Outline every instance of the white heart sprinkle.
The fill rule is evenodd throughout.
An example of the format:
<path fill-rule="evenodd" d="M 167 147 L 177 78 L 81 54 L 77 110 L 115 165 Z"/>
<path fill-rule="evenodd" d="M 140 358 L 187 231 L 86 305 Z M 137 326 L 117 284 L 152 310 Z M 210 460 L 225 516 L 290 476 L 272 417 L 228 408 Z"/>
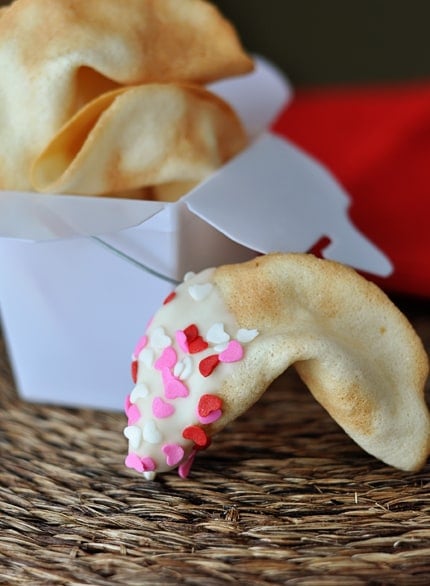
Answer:
<path fill-rule="evenodd" d="M 140 427 L 133 425 L 125 428 L 123 432 L 125 437 L 129 440 L 129 445 L 132 450 L 138 449 L 142 439 L 142 433 Z"/>
<path fill-rule="evenodd" d="M 220 353 L 227 349 L 228 345 L 228 342 L 227 342 L 223 344 L 218 344 L 213 347 L 215 348 L 213 348 L 216 353 Z"/>
<path fill-rule="evenodd" d="M 175 365 L 173 371 L 173 373 L 176 378 L 179 378 L 184 369 L 185 366 L 183 362 L 182 361 L 178 361 Z"/>
<path fill-rule="evenodd" d="M 152 471 L 144 471 L 143 474 L 144 478 L 149 481 L 150 481 L 154 480 L 156 476 L 156 472 Z"/>
<path fill-rule="evenodd" d="M 149 419 L 145 424 L 143 428 L 143 439 L 148 442 L 152 444 L 159 444 L 162 440 L 162 436 L 155 423 L 153 419 Z"/>
<path fill-rule="evenodd" d="M 139 353 L 138 360 L 147 367 L 150 368 L 152 367 L 154 360 L 154 352 L 152 348 L 145 348 Z"/>
<path fill-rule="evenodd" d="M 183 281 L 185 282 L 193 278 L 196 274 L 196 273 L 192 271 L 188 271 L 184 276 Z"/>
<path fill-rule="evenodd" d="M 181 380 L 185 380 L 191 375 L 192 371 L 193 364 L 190 356 L 185 356 L 183 360 L 178 362 L 177 363 L 174 368 L 174 373 L 173 371 L 175 377 Z"/>
<path fill-rule="evenodd" d="M 197 301 L 200 301 L 208 297 L 211 292 L 213 288 L 212 283 L 206 283 L 202 284 L 189 285 L 188 289 L 189 293 L 192 298 Z"/>
<path fill-rule="evenodd" d="M 218 322 L 213 324 L 209 329 L 206 336 L 207 341 L 213 344 L 224 344 L 228 342 L 230 338 L 229 333 L 225 332 L 223 323 Z"/>
<path fill-rule="evenodd" d="M 242 328 L 237 331 L 236 338 L 239 342 L 244 343 L 246 343 L 252 341 L 259 333 L 260 332 L 256 329 L 248 329 Z"/>
<path fill-rule="evenodd" d="M 134 404 L 137 400 L 141 398 L 145 398 L 148 394 L 149 392 L 147 387 L 142 383 L 138 383 L 133 389 L 130 395 L 130 402 Z"/>
<path fill-rule="evenodd" d="M 159 349 L 163 349 L 171 345 L 172 342 L 170 337 L 165 334 L 164 328 L 158 327 L 152 332 L 151 337 L 151 345 L 155 348 Z"/>

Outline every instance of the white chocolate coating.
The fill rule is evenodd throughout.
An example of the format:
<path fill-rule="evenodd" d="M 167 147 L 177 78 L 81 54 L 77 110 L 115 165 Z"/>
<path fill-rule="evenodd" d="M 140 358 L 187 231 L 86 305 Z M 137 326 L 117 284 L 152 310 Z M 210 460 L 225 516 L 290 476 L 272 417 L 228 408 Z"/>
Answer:
<path fill-rule="evenodd" d="M 221 399 L 218 406 L 216 397 L 223 381 L 235 367 L 235 363 L 241 359 L 244 352 L 244 345 L 256 337 L 258 331 L 241 329 L 233 315 L 228 311 L 222 298 L 212 280 L 214 269 L 207 269 L 196 275 L 188 275 L 156 313 L 138 344 L 133 355 L 136 385 L 126 400 L 126 412 L 130 422 L 123 432 L 129 441 L 129 453 L 125 464 L 141 473 L 148 479 L 153 479 L 157 473 L 167 471 L 178 466 L 180 475 L 185 477 L 197 450 L 208 446 L 212 423 L 223 418 Z M 189 325 L 199 339 L 193 343 L 183 330 L 189 333 Z M 208 358 L 212 364 L 200 371 L 201 361 Z M 206 408 L 207 413 L 199 414 L 199 404 Z"/>

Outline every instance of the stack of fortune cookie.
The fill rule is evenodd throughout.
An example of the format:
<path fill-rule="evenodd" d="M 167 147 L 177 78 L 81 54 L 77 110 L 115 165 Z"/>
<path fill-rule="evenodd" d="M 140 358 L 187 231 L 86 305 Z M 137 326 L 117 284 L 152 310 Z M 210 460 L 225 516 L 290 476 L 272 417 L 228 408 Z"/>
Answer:
<path fill-rule="evenodd" d="M 0 190 L 175 200 L 243 149 L 247 141 L 246 133 L 237 115 L 227 103 L 205 87 L 208 83 L 252 71 L 253 63 L 242 47 L 234 28 L 211 3 L 201 0 L 17 0 L 0 11 Z"/>

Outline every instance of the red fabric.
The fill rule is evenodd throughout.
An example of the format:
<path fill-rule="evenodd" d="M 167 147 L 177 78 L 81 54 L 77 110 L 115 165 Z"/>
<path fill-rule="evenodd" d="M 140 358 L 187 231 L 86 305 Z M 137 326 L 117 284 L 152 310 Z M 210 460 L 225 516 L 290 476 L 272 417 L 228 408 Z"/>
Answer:
<path fill-rule="evenodd" d="M 286 108 L 275 124 L 273 130 L 296 143 L 327 166 L 343 185 L 352 198 L 350 217 L 363 233 L 388 255 L 395 267 L 393 275 L 386 279 L 374 279 L 386 290 L 430 297 L 430 82 L 386 87 L 339 88 L 298 90 L 290 107 Z"/>

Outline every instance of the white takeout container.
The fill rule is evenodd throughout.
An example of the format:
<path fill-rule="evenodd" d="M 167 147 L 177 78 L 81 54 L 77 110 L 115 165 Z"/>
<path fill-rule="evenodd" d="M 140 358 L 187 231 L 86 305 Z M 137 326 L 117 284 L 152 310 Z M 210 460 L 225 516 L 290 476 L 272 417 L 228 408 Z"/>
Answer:
<path fill-rule="evenodd" d="M 251 138 L 250 147 L 177 202 L 171 203 L 90 197 L 0 192 L 0 304 L 3 328 L 17 387 L 22 397 L 32 401 L 107 409 L 122 409 L 125 395 L 131 390 L 130 364 L 132 350 L 154 312 L 186 272 L 230 262 L 239 262 L 270 251 L 307 251 L 325 235 L 332 243 L 322 252 L 326 256 L 378 275 L 388 274 L 392 268 L 389 261 L 346 218 L 349 199 L 327 170 L 289 142 L 270 133 L 270 124 L 292 97 L 288 81 L 267 61 L 257 57 L 255 73 L 210 86 L 231 103 L 241 116 Z"/>

